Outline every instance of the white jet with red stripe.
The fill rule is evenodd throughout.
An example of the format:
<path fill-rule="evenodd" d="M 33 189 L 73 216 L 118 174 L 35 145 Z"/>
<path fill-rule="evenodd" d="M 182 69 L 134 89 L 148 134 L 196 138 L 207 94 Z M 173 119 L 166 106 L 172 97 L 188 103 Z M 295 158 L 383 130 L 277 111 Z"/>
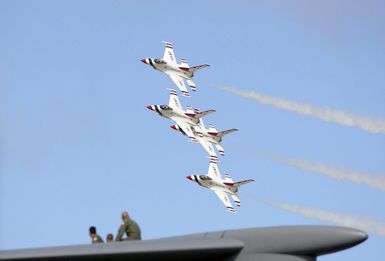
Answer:
<path fill-rule="evenodd" d="M 189 137 L 194 141 L 196 141 L 196 134 L 195 127 L 199 124 L 202 117 L 216 111 L 213 109 L 201 112 L 198 110 L 194 110 L 190 107 L 188 105 L 184 111 L 180 102 L 176 90 L 172 89 L 168 89 L 170 92 L 169 105 L 150 105 L 146 107 L 152 111 L 156 111 L 160 116 L 173 120 L 176 124 L 170 127 L 177 125 L 181 132 Z M 212 147 L 211 150 L 215 153 Z"/>
<path fill-rule="evenodd" d="M 216 155 L 215 152 L 213 154 L 212 148 L 212 144 L 216 147 L 219 153 L 223 156 L 225 155 L 225 152 L 223 147 L 221 143 L 223 139 L 224 136 L 228 134 L 239 130 L 237 129 L 231 129 L 219 132 L 218 132 L 212 124 L 209 125 L 209 129 L 206 129 L 203 120 L 201 118 L 196 126 L 194 126 L 195 142 L 199 142 L 206 150 L 209 154 L 210 156 L 212 155 Z M 186 135 L 181 128 L 177 125 L 173 125 L 172 128 L 181 132 Z"/>
<path fill-rule="evenodd" d="M 145 58 L 141 60 L 144 63 L 149 65 L 155 69 L 167 74 L 177 86 L 180 90 L 184 96 L 190 96 L 184 82 L 186 80 L 192 91 L 196 91 L 196 86 L 192 79 L 195 71 L 208 67 L 210 65 L 206 64 L 190 67 L 186 60 L 182 59 L 180 64 L 177 63 L 174 52 L 172 43 L 168 42 L 164 42 L 165 44 L 165 50 L 164 55 L 162 59 L 159 58 L 155 59 L 149 58 Z"/>
<path fill-rule="evenodd" d="M 237 194 L 239 186 L 255 181 L 253 179 L 249 179 L 237 182 L 234 182 L 231 178 L 229 174 L 225 174 L 225 178 L 224 181 L 221 177 L 220 172 L 217 165 L 217 157 L 211 157 L 208 171 L 208 175 L 190 175 L 186 177 L 190 180 L 194 181 L 203 187 L 208 188 L 214 191 L 214 192 L 219 198 L 226 207 L 227 211 L 231 213 L 235 213 L 236 212 L 231 202 L 228 197 L 228 193 L 239 208 L 240 206 L 240 200 Z"/>

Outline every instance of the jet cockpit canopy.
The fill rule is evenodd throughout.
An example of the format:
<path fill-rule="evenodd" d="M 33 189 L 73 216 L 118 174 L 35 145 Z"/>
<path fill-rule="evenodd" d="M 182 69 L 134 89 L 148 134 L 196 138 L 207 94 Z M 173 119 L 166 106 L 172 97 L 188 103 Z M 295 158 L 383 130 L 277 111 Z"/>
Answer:
<path fill-rule="evenodd" d="M 208 176 L 206 175 L 201 175 L 198 177 L 202 180 L 211 180 L 213 179 Z"/>
<path fill-rule="evenodd" d="M 172 108 L 170 106 L 166 105 L 160 105 L 160 108 L 163 110 L 172 110 Z"/>
<path fill-rule="evenodd" d="M 160 59 L 154 59 L 154 62 L 158 64 L 166 64 L 166 62 L 164 60 Z"/>

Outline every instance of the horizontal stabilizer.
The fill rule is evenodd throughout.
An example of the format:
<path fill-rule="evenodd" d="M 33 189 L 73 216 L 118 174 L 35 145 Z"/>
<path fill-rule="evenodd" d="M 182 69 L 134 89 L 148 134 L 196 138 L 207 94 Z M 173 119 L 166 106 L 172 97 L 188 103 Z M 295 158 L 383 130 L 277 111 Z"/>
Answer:
<path fill-rule="evenodd" d="M 238 129 L 231 129 L 223 131 L 217 133 L 216 136 L 222 137 L 223 136 L 229 134 L 233 132 L 238 131 Z"/>
<path fill-rule="evenodd" d="M 205 64 L 201 65 L 190 67 L 189 71 L 192 72 L 194 72 L 201 69 L 209 67 L 209 66 L 208 64 Z"/>
<path fill-rule="evenodd" d="M 214 112 L 216 112 L 216 110 L 211 109 L 209 110 L 205 110 L 207 111 L 200 112 L 195 115 L 195 118 L 200 118 Z"/>
<path fill-rule="evenodd" d="M 192 91 L 196 91 L 196 84 L 190 79 L 186 79 L 186 80 Z"/>
<path fill-rule="evenodd" d="M 237 182 L 233 183 L 233 186 L 240 187 L 238 186 L 244 185 L 251 182 L 255 182 L 254 181 L 253 179 L 246 179 L 248 180 L 244 180 Z"/>

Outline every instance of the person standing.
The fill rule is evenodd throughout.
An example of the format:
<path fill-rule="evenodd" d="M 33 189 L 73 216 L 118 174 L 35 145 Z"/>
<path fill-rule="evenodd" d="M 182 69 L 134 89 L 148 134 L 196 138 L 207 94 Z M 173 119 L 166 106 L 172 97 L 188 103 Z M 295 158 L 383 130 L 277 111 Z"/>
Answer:
<path fill-rule="evenodd" d="M 117 241 L 136 240 L 141 240 L 141 231 L 139 225 L 132 219 L 131 219 L 126 211 L 122 211 L 122 222 L 121 226 L 120 226 L 115 240 Z M 126 234 L 126 238 L 123 238 L 124 234 Z"/>
<path fill-rule="evenodd" d="M 96 227 L 95 226 L 91 226 L 89 229 L 89 236 L 90 236 L 92 240 L 92 244 L 99 243 L 103 243 L 103 242 L 102 238 L 98 235 L 96 231 Z"/>
<path fill-rule="evenodd" d="M 113 242 L 113 234 L 109 233 L 108 235 L 107 233 L 106 242 L 108 243 Z"/>

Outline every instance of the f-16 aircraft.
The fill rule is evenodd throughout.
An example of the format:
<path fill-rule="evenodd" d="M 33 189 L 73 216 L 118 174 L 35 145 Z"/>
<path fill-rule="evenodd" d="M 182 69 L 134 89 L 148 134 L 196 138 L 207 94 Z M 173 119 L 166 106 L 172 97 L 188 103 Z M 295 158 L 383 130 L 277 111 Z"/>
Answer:
<path fill-rule="evenodd" d="M 196 134 L 195 133 L 194 126 L 198 125 L 200 121 L 200 118 L 215 111 L 216 110 L 209 110 L 201 112 L 198 110 L 194 110 L 193 111 L 191 107 L 187 107 L 186 110 L 187 111 L 183 110 L 176 92 L 177 91 L 173 89 L 169 89 L 170 93 L 169 104 L 167 105 L 150 105 L 146 107 L 149 109 L 155 111 L 161 116 L 170 119 L 174 120 L 179 127 L 181 132 L 186 135 L 192 139 L 195 139 Z"/>
<path fill-rule="evenodd" d="M 226 179 L 222 180 L 217 164 L 216 158 L 212 158 L 209 165 L 208 174 L 206 175 L 190 175 L 185 178 L 187 178 L 198 183 L 201 186 L 213 190 L 225 206 L 230 213 L 235 213 L 235 210 L 230 201 L 227 194 L 231 194 L 230 195 L 238 207 L 240 207 L 240 200 L 237 194 L 239 186 L 255 181 L 253 179 L 249 179 L 237 182 L 234 182 L 229 174 L 225 174 L 225 178 Z"/>
<path fill-rule="evenodd" d="M 196 85 L 193 81 L 194 73 L 198 70 L 208 67 L 209 65 L 205 64 L 197 66 L 190 67 L 185 59 L 181 59 L 181 64 L 177 64 L 174 52 L 172 43 L 165 42 L 165 50 L 164 54 L 163 59 L 156 58 L 158 59 L 147 58 L 140 60 L 144 63 L 152 66 L 156 70 L 158 70 L 167 74 L 177 86 L 180 90 L 184 96 L 190 96 L 185 85 L 184 80 L 186 80 L 192 91 L 196 91 Z"/>
<path fill-rule="evenodd" d="M 210 156 L 216 156 L 216 153 L 214 152 L 211 144 L 215 144 L 214 145 L 222 156 L 224 156 L 225 152 L 223 147 L 221 143 L 222 141 L 223 136 L 233 132 L 238 131 L 238 129 L 231 129 L 219 132 L 218 132 L 212 124 L 209 125 L 209 129 L 207 131 L 205 127 L 202 119 L 200 119 L 197 126 L 194 126 L 193 132 L 195 136 L 191 138 L 193 142 L 199 142 L 206 150 L 208 152 Z M 169 126 L 172 128 L 181 132 L 186 135 L 181 127 L 176 124 L 177 125 Z"/>
<path fill-rule="evenodd" d="M 352 247 L 364 241 L 368 238 L 367 234 L 359 230 L 341 227 L 317 226 L 288 226 L 282 227 L 253 228 L 207 232 L 196 234 L 149 240 L 132 241 L 70 246 L 0 251 L 0 260 L 30 261 L 37 260 L 54 261 L 101 260 L 118 261 L 123 260 L 150 261 L 159 261 L 163 260 L 174 261 L 180 260 L 191 261 L 195 260 L 208 261 L 316 261 L 318 256 L 332 253 Z"/>

